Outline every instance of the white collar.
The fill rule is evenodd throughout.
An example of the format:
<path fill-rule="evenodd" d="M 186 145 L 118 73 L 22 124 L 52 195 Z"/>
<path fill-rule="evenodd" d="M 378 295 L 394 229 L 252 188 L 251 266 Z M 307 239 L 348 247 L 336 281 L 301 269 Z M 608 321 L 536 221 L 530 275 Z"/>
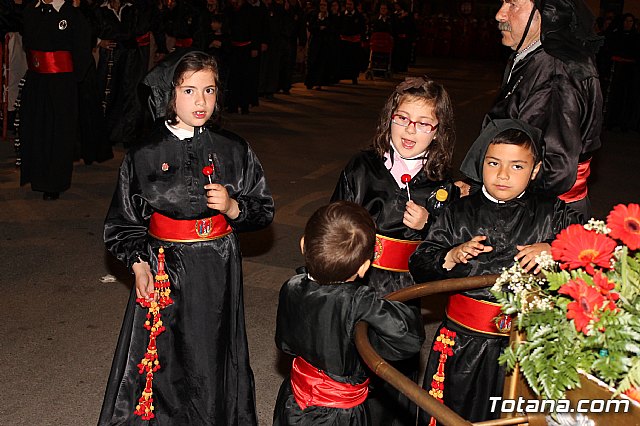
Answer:
<path fill-rule="evenodd" d="M 194 131 L 191 131 L 170 125 L 169 123 L 165 121 L 165 125 L 178 139 L 182 140 L 190 138 L 193 138 L 194 134 Z"/>
<path fill-rule="evenodd" d="M 482 185 L 482 191 L 486 198 L 487 198 L 491 201 L 498 204 L 502 204 L 506 203 L 506 201 L 502 201 L 495 198 L 489 194 L 484 185 Z M 516 197 L 516 198 L 520 198 L 524 195 L 525 191 L 524 190 L 521 194 Z"/>
<path fill-rule="evenodd" d="M 47 3 L 49 4 L 58 12 L 59 12 L 61 8 L 65 1 L 66 0 L 54 0 L 50 3 Z M 44 1 L 39 0 L 37 4 L 36 3 L 36 7 L 40 7 L 43 4 L 48 4 L 43 2 Z"/>

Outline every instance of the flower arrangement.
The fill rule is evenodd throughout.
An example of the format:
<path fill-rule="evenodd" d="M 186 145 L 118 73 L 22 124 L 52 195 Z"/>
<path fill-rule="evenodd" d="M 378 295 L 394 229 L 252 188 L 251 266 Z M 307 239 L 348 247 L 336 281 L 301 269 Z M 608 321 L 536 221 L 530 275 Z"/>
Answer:
<path fill-rule="evenodd" d="M 616 389 L 615 395 L 623 393 L 640 402 L 640 292 L 640 206 L 636 204 L 623 205 L 619 204 L 611 211 L 605 222 L 592 219 L 585 225 L 571 225 L 559 233 L 551 245 L 551 254 L 544 253 L 537 259 L 542 271 L 536 275 L 527 274 L 517 263 L 501 274 L 492 289 L 506 314 L 517 314 L 512 325 L 526 334 L 526 340 L 505 350 L 499 361 L 512 371 L 517 363 L 530 388 L 539 396 L 550 399 L 563 399 L 566 391 L 580 386 L 580 373 L 592 374 Z"/>

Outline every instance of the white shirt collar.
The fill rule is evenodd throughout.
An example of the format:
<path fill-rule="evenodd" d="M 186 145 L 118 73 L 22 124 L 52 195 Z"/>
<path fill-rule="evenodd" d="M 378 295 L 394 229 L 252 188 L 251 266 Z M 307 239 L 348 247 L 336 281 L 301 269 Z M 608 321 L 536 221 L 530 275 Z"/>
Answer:
<path fill-rule="evenodd" d="M 193 138 L 194 134 L 194 131 L 191 131 L 170 125 L 169 123 L 165 121 L 165 125 L 178 139 L 182 140 L 190 138 Z"/>
<path fill-rule="evenodd" d="M 61 8 L 65 1 L 66 0 L 54 0 L 50 3 L 47 3 L 49 4 L 58 12 L 59 12 Z M 40 7 L 43 4 L 47 4 L 39 0 L 37 4 L 36 3 L 36 7 Z"/>

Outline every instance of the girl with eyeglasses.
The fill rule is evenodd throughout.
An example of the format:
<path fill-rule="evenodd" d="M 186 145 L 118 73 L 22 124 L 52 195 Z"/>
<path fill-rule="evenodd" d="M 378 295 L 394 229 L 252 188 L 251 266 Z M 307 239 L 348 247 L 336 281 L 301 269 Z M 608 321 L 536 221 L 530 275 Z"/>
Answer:
<path fill-rule="evenodd" d="M 331 200 L 347 200 L 362 205 L 370 213 L 376 224 L 376 250 L 372 265 L 364 280 L 380 297 L 415 283 L 409 273 L 408 263 L 409 257 L 424 238 L 430 225 L 440 210 L 427 208 L 436 204 L 442 205 L 459 197 L 460 192 L 451 179 L 450 170 L 455 137 L 452 105 L 449 96 L 443 86 L 426 76 L 408 78 L 397 86 L 382 109 L 372 147 L 355 155 L 342 172 Z M 383 425 L 415 424 L 415 408 L 408 399 L 380 380 L 372 379 L 372 388 L 368 402 L 373 423 Z M 418 356 L 393 365 L 410 378 L 416 380 L 418 375 Z"/>

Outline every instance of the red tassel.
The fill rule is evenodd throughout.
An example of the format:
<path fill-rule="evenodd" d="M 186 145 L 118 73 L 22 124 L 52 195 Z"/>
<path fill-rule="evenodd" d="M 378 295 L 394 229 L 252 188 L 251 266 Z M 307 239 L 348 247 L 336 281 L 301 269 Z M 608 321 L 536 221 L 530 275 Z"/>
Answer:
<path fill-rule="evenodd" d="M 448 357 L 453 355 L 452 347 L 454 346 L 455 342 L 456 333 L 443 327 L 440 331 L 440 335 L 436 339 L 433 346 L 433 350 L 436 352 L 440 352 L 439 361 L 436 373 L 433 375 L 433 379 L 431 383 L 432 388 L 429 390 L 429 394 L 443 404 L 444 388 L 444 378 L 445 380 L 444 368 Z M 431 417 L 429 426 L 436 426 L 437 423 L 435 418 Z"/>
<path fill-rule="evenodd" d="M 165 257 L 163 247 L 160 247 L 158 257 L 158 271 L 155 277 L 154 287 L 155 292 L 150 295 L 152 298 L 156 292 L 159 296 L 158 301 L 153 300 L 149 301 L 139 298 L 136 301 L 150 310 L 146 316 L 147 320 L 144 324 L 145 329 L 150 330 L 149 342 L 147 347 L 147 351 L 138 366 L 140 375 L 146 373 L 146 383 L 134 412 L 144 420 L 149 420 L 154 418 L 153 393 L 153 380 L 154 372 L 158 371 L 161 367 L 158 358 L 156 339 L 165 329 L 162 322 L 160 311 L 174 303 L 170 296 L 170 283 L 164 268 L 165 266 Z"/>

